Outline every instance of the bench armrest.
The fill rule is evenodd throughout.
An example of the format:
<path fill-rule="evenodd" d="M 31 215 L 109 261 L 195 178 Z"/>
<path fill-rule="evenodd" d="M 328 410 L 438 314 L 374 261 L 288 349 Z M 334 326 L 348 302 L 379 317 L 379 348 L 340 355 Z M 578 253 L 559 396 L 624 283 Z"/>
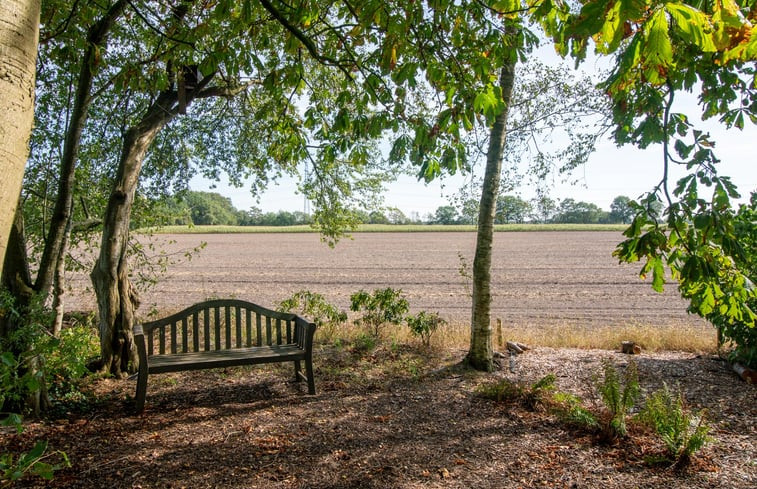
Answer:
<path fill-rule="evenodd" d="M 139 370 L 141 371 L 143 367 L 146 368 L 147 366 L 147 358 L 146 343 L 143 329 L 141 324 L 135 324 L 133 331 L 134 342 L 137 349 L 139 360 Z"/>

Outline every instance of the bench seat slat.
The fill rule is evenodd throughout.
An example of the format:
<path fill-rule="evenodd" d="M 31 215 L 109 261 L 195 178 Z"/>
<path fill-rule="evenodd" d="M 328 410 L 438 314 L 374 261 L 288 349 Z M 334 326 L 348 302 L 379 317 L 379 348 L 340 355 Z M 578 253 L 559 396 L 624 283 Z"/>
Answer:
<path fill-rule="evenodd" d="M 233 349 L 229 350 L 216 350 L 186 353 L 174 355 L 160 355 L 150 357 L 148 363 L 148 373 L 161 373 L 236 366 L 299 360 L 305 360 L 305 351 L 294 344 L 292 345 L 279 345 Z"/>

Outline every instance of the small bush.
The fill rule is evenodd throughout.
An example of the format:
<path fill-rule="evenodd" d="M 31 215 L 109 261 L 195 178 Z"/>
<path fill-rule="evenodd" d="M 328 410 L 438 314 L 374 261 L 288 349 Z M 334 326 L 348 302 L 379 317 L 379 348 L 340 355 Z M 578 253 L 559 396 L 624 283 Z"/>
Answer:
<path fill-rule="evenodd" d="M 51 453 L 47 453 L 47 449 L 48 445 L 46 441 L 38 441 L 32 449 L 27 453 L 22 453 L 15 457 L 10 453 L 4 453 L 0 454 L 0 484 L 2 487 L 11 486 L 15 482 L 23 478 L 30 476 L 36 476 L 48 480 L 52 480 L 54 476 L 54 472 L 63 468 L 70 467 L 70 462 L 65 452 L 57 451 Z M 59 461 L 56 463 L 51 463 L 48 461 L 54 458 Z"/>
<path fill-rule="evenodd" d="M 420 337 L 425 346 L 430 346 L 430 341 L 431 337 L 441 325 L 445 325 L 446 321 L 439 316 L 438 313 L 428 313 L 424 311 L 420 311 L 418 314 L 406 317 L 406 321 L 411 332 L 414 336 Z"/>
<path fill-rule="evenodd" d="M 358 312 L 362 311 L 363 315 L 356 322 L 367 326 L 372 335 L 377 338 L 380 334 L 380 328 L 386 324 L 400 324 L 403 320 L 405 315 L 409 309 L 409 303 L 403 295 L 401 289 L 385 288 L 387 289 L 375 289 L 372 294 L 362 290 L 355 293 L 350 296 L 351 304 L 351 310 Z"/>
<path fill-rule="evenodd" d="M 338 325 L 345 323 L 347 319 L 347 315 L 344 311 L 340 311 L 336 306 L 326 301 L 323 295 L 306 290 L 301 290 L 294 293 L 291 297 L 280 302 L 279 309 L 284 312 L 293 312 L 306 317 L 313 321 L 317 326 L 319 331 L 324 330 L 321 328 L 326 328 L 326 334 L 330 337 L 334 335 L 335 329 Z"/>
<path fill-rule="evenodd" d="M 558 392 L 553 395 L 553 408 L 558 417 L 565 423 L 589 430 L 598 430 L 600 425 L 595 414 L 584 407 L 578 397 L 568 393 Z"/>
<path fill-rule="evenodd" d="M 635 404 L 640 394 L 640 388 L 638 380 L 638 372 L 635 362 L 630 362 L 625 370 L 622 380 L 616 368 L 607 360 L 603 368 L 603 380 L 595 380 L 597 389 L 606 410 L 602 425 L 603 436 L 608 440 L 627 437 L 626 418 L 630 410 Z"/>
<path fill-rule="evenodd" d="M 680 466 L 687 465 L 694 454 L 709 442 L 709 427 L 704 420 L 704 412 L 690 413 L 685 408 L 683 397 L 681 393 L 674 395 L 665 383 L 663 388 L 651 394 L 637 417 L 642 422 L 648 425 L 658 434 L 665 445 L 667 461 Z"/>
<path fill-rule="evenodd" d="M 548 393 L 554 391 L 556 378 L 553 374 L 549 374 L 530 385 L 505 379 L 480 385 L 476 389 L 476 393 L 482 397 L 499 402 L 516 402 L 532 412 L 547 403 L 548 399 Z"/>
<path fill-rule="evenodd" d="M 55 398 L 65 399 L 78 392 L 81 379 L 89 373 L 87 365 L 91 360 L 99 355 L 100 348 L 98 336 L 93 328 L 88 325 L 82 324 L 62 329 L 59 339 L 51 339 L 53 349 L 46 358 L 46 372 L 50 393 Z"/>

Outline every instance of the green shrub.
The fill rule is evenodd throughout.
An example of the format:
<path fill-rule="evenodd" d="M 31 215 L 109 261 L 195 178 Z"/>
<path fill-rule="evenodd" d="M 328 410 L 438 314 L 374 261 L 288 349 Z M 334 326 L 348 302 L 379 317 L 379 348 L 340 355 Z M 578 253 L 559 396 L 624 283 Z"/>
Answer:
<path fill-rule="evenodd" d="M 387 289 L 375 289 L 372 294 L 362 290 L 355 293 L 350 296 L 351 306 L 351 311 L 362 312 L 362 317 L 357 320 L 356 323 L 366 325 L 373 336 L 378 337 L 380 333 L 380 328 L 386 324 L 398 324 L 402 322 L 409 309 L 409 303 L 403 295 L 401 289 L 385 288 Z"/>
<path fill-rule="evenodd" d="M 421 311 L 415 315 L 409 316 L 405 319 L 411 332 L 415 336 L 420 337 L 424 345 L 429 346 L 431 337 L 440 325 L 445 325 L 446 321 L 439 316 L 438 313 L 428 313 L 425 311 Z"/>
<path fill-rule="evenodd" d="M 337 326 L 346 322 L 348 316 L 344 311 L 340 311 L 336 306 L 326 301 L 323 295 L 306 290 L 301 290 L 294 293 L 291 297 L 280 302 L 279 309 L 284 312 L 293 312 L 306 317 L 313 321 L 317 326 L 319 331 L 324 331 L 331 338 L 334 334 Z"/>
<path fill-rule="evenodd" d="M 629 411 L 635 404 L 640 394 L 640 387 L 638 381 L 638 372 L 635 362 L 630 362 L 624 372 L 622 379 L 616 368 L 609 361 L 604 361 L 602 380 L 595 380 L 596 386 L 606 410 L 602 425 L 602 431 L 605 438 L 611 440 L 627 436 L 626 418 Z"/>
<path fill-rule="evenodd" d="M 63 468 L 70 467 L 70 462 L 65 452 L 57 451 L 51 453 L 47 453 L 47 441 L 38 441 L 32 449 L 27 453 L 22 453 L 16 457 L 10 453 L 4 453 L 0 454 L 0 485 L 3 487 L 10 487 L 15 482 L 27 476 L 37 476 L 47 480 L 52 480 L 54 476 L 54 472 Z M 53 458 L 59 461 L 53 464 L 48 461 Z"/>
<path fill-rule="evenodd" d="M 680 392 L 675 396 L 665 383 L 663 388 L 656 391 L 648 397 L 644 406 L 637 417 L 642 422 L 648 425 L 658 434 L 665 445 L 667 460 L 678 465 L 684 465 L 688 464 L 692 456 L 709 442 L 709 427 L 704 420 L 704 412 L 690 413 L 685 408 L 683 397 Z"/>

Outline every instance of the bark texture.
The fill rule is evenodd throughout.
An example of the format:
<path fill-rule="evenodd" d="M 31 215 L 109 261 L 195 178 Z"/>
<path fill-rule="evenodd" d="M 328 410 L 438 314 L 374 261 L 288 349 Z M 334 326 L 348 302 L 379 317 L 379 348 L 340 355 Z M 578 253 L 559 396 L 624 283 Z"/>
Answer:
<path fill-rule="evenodd" d="M 127 253 L 131 212 L 143 161 L 150 146 L 161 130 L 179 113 L 178 94 L 176 90 L 166 90 L 160 94 L 146 111 L 139 123 L 128 130 L 125 136 L 117 173 L 104 216 L 102 241 L 99 256 L 90 275 L 98 301 L 98 321 L 103 369 L 118 377 L 136 369 L 138 365 L 138 358 L 133 339 L 134 313 L 139 304 L 138 294 L 130 280 Z M 232 90 L 203 89 L 213 78 L 214 74 L 203 79 L 194 90 L 188 91 L 186 105 L 190 104 L 195 98 L 213 96 L 232 96 L 239 92 Z"/>
<path fill-rule="evenodd" d="M 105 214 L 100 254 L 91 275 L 98 302 L 99 328 L 103 368 L 116 376 L 120 376 L 134 369 L 139 362 L 133 342 L 133 331 L 134 313 L 139 304 L 138 295 L 129 278 L 127 251 L 131 211 L 142 165 L 147 151 L 159 132 L 176 114 L 178 110 L 166 108 L 175 106 L 177 99 L 174 92 L 164 92 L 148 110 L 140 123 L 128 130 L 125 137 L 114 186 L 111 192 Z"/>
<path fill-rule="evenodd" d="M 34 88 L 36 68 L 37 47 L 39 32 L 40 0 L 1 0 L 0 5 L 0 171 L 2 175 L 0 179 L 0 257 L 4 257 L 22 183 L 34 113 Z M 0 275 L 4 260 L 0 259 Z"/>
<path fill-rule="evenodd" d="M 500 74 L 500 85 L 505 109 L 496 118 L 491 130 L 479 212 L 475 253 L 473 265 L 471 336 L 470 348 L 466 360 L 469 365 L 478 370 L 492 371 L 494 367 L 493 358 L 491 316 L 490 312 L 491 300 L 490 284 L 491 280 L 491 264 L 494 218 L 496 210 L 497 195 L 499 191 L 502 163 L 507 130 L 507 121 L 515 75 L 515 60 L 502 67 Z"/>

